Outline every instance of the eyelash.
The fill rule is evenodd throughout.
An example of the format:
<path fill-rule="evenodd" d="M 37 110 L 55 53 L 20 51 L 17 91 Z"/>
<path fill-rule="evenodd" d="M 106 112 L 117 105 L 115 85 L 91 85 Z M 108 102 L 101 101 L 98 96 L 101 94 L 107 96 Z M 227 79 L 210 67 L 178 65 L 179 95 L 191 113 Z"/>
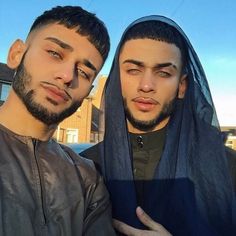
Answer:
<path fill-rule="evenodd" d="M 171 74 L 165 71 L 159 71 L 158 74 L 162 77 L 167 78 L 171 76 Z"/>
<path fill-rule="evenodd" d="M 58 52 L 51 50 L 47 50 L 48 53 L 53 57 L 57 58 L 62 59 L 62 57 Z"/>
<path fill-rule="evenodd" d="M 61 54 L 53 50 L 47 50 L 48 53 L 53 57 L 58 59 L 62 59 L 62 58 Z M 90 80 L 90 76 L 81 69 L 79 68 L 77 69 L 78 75 L 80 75 L 88 80 Z"/>
<path fill-rule="evenodd" d="M 158 71 L 155 73 L 161 77 L 166 78 L 167 78 L 171 76 L 171 74 L 165 71 Z M 129 74 L 136 75 L 142 72 L 141 70 L 137 69 L 128 69 L 127 72 Z"/>
<path fill-rule="evenodd" d="M 82 74 L 82 77 L 87 78 L 85 79 L 90 80 L 90 76 L 81 69 L 79 68 L 76 70 L 78 71 L 78 75 Z"/>
<path fill-rule="evenodd" d="M 137 69 L 128 69 L 127 72 L 129 74 L 136 74 L 142 71 L 139 70 Z"/>

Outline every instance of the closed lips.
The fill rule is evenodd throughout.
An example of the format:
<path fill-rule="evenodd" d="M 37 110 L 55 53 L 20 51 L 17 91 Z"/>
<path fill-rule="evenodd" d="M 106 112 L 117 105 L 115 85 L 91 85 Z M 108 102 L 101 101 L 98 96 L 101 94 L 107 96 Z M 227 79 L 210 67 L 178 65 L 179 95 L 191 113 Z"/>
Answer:
<path fill-rule="evenodd" d="M 51 93 L 62 98 L 63 98 L 63 100 L 67 101 L 71 98 L 69 94 L 65 91 L 58 88 L 56 85 L 42 84 L 42 88 L 43 87 Z"/>

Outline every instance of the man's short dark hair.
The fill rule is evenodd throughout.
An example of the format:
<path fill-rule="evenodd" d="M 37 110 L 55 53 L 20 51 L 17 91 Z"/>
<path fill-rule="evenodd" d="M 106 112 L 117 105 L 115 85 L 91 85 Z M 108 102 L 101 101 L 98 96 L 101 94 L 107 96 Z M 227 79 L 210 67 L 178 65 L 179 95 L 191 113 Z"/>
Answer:
<path fill-rule="evenodd" d="M 106 28 L 103 22 L 95 16 L 95 14 L 89 12 L 78 6 L 58 6 L 46 11 L 41 15 L 37 17 L 32 26 L 29 33 L 43 26 L 54 23 L 57 23 L 66 27 L 70 29 L 76 28 L 76 32 L 83 36 L 89 37 L 88 39 L 96 48 L 100 53 L 104 61 L 105 61 L 108 55 L 110 48 L 110 41 L 108 33 Z"/>
<path fill-rule="evenodd" d="M 144 39 L 146 38 L 160 41 L 176 45 L 179 49 L 180 49 L 183 68 L 185 68 L 186 61 L 187 61 L 186 57 L 186 53 L 185 44 L 183 39 L 179 32 L 173 27 L 168 24 L 165 23 L 160 21 L 150 20 L 151 21 L 147 21 L 138 23 L 130 28 L 125 35 L 122 42 L 122 46 L 121 47 L 129 40 L 136 39 Z"/>

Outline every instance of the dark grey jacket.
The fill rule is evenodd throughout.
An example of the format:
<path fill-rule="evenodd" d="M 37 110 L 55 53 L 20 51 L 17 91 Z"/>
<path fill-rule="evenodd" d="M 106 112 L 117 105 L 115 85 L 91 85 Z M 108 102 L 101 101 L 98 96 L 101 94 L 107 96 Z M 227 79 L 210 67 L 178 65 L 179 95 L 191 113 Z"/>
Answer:
<path fill-rule="evenodd" d="M 111 222 L 111 213 L 110 209 L 109 196 L 101 178 L 96 172 L 92 162 L 79 157 L 66 147 L 60 145 L 52 140 L 45 142 L 40 141 L 27 137 L 17 135 L 0 125 L 0 236 L 32 236 L 36 235 L 65 236 L 75 235 L 98 236 L 106 236 L 115 235 Z"/>

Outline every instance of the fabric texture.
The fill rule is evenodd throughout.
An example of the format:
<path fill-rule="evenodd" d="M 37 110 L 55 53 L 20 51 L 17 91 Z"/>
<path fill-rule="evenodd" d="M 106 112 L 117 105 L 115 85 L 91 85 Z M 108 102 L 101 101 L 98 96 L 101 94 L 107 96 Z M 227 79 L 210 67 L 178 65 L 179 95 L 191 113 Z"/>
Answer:
<path fill-rule="evenodd" d="M 144 207 L 143 200 L 145 204 L 145 197 L 143 193 L 144 191 L 144 187 L 146 186 L 146 182 L 152 180 L 154 176 L 155 169 L 159 162 L 162 154 L 165 142 L 166 131 L 166 127 L 152 132 L 142 133 L 136 134 L 138 133 L 129 133 L 130 137 L 130 141 L 132 146 L 133 168 L 133 174 L 135 182 L 136 194 L 137 204 L 142 207 Z"/>
<path fill-rule="evenodd" d="M 224 145 L 222 141 L 220 129 L 210 91 L 205 74 L 197 55 L 187 37 L 180 27 L 174 21 L 162 16 L 149 16 L 137 20 L 128 27 L 124 33 L 118 46 L 105 88 L 104 100 L 105 104 L 105 128 L 104 139 L 100 146 L 101 168 L 110 194 L 113 207 L 113 216 L 135 227 L 144 228 L 137 218 L 135 212 L 137 205 L 132 163 L 132 150 L 129 139 L 121 91 L 118 58 L 123 37 L 133 25 L 146 21 L 162 21 L 176 28 L 182 36 L 188 50 L 187 55 L 188 87 L 184 99 L 179 100 L 167 128 L 167 134 L 165 146 L 160 162 L 156 169 L 153 180 L 146 182 L 144 193 L 144 210 L 156 221 L 161 224 L 174 235 L 209 235 L 236 235 L 235 227 L 236 221 L 235 197 Z"/>
<path fill-rule="evenodd" d="M 96 172 L 92 162 L 79 157 L 66 146 L 62 146 L 52 140 L 44 142 L 27 137 L 18 135 L 0 125 L 0 141 L 1 145 L 0 154 L 0 236 L 32 236 L 36 235 L 43 236 L 47 235 L 54 236 L 75 236 L 83 235 L 90 236 L 99 235 L 104 236 L 111 235 L 115 235 L 112 225 L 111 218 L 111 211 L 109 199 L 109 195 L 101 178 Z"/>

